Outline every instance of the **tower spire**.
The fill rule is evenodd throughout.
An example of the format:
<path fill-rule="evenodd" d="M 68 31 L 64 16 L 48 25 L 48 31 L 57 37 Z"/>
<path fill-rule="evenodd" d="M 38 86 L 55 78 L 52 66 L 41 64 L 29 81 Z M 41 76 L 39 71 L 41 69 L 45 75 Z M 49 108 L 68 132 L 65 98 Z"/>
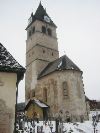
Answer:
<path fill-rule="evenodd" d="M 46 9 L 44 9 L 43 4 L 42 6 L 41 0 L 40 1 L 39 5 L 34 15 L 32 13 L 29 19 L 29 22 L 27 28 L 26 26 L 26 31 L 28 27 L 29 28 L 32 23 L 36 20 L 39 20 L 43 22 L 48 23 L 52 26 L 55 27 L 57 27 L 49 16 L 46 11 Z M 44 19 L 45 16 L 46 19 Z M 47 19 L 48 19 L 48 20 L 47 21 Z"/>
<path fill-rule="evenodd" d="M 40 1 L 40 6 L 41 4 L 41 0 Z"/>

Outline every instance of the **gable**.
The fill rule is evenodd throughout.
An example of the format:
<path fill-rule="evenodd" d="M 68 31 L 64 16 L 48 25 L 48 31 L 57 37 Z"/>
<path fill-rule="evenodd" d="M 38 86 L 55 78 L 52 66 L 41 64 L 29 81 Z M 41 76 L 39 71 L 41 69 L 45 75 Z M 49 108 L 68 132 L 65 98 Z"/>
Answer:
<path fill-rule="evenodd" d="M 25 108 L 26 111 L 31 105 L 36 105 L 40 108 L 48 108 L 49 106 L 43 102 L 37 99 L 32 99 L 34 100 L 30 100 L 27 104 Z"/>
<path fill-rule="evenodd" d="M 25 72 L 25 68 L 20 65 L 14 58 L 7 50 L 0 42 L 0 72 L 10 72 L 17 73 L 18 79 L 19 80 L 22 78 Z"/>

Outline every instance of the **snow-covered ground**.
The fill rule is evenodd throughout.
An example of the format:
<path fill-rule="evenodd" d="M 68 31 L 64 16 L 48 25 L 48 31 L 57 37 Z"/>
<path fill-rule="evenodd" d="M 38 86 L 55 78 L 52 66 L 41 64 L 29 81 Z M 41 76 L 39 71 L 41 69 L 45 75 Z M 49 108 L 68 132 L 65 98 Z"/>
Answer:
<path fill-rule="evenodd" d="M 63 127 L 62 130 L 63 128 L 63 133 L 94 133 L 93 127 L 92 122 L 93 124 L 92 120 L 92 116 L 95 115 L 100 114 L 100 110 L 99 112 L 91 112 L 89 116 L 90 121 L 89 119 L 89 121 L 85 121 L 84 123 L 74 122 L 76 123 L 64 123 L 60 124 L 59 129 L 62 127 Z M 42 133 L 51 133 L 50 131 L 50 127 L 54 127 L 52 129 L 52 133 L 56 133 L 55 130 L 56 128 L 55 121 L 52 121 L 51 124 L 49 120 L 46 124 L 45 126 L 45 122 L 41 121 L 38 122 L 40 123 L 35 122 L 35 133 L 37 133 L 37 129 L 38 127 L 41 131 L 42 128 L 42 132 L 44 129 L 44 132 Z M 100 123 L 99 121 L 96 127 L 96 131 L 97 130 L 95 133 L 100 133 Z M 28 128 L 29 127 L 31 126 L 30 123 L 26 123 L 25 126 L 28 130 L 23 133 L 30 133 L 30 132 Z M 32 132 L 31 133 L 33 133 L 33 128 L 31 127 L 32 128 Z"/>
<path fill-rule="evenodd" d="M 86 121 L 83 123 L 78 123 L 80 122 L 74 123 L 63 123 L 63 129 L 64 133 L 94 133 L 93 130 L 92 121 Z M 42 125 L 45 129 L 45 123 L 44 125 L 42 121 L 38 123 L 34 123 L 36 124 L 35 127 L 35 133 L 37 133 L 37 127 L 41 127 Z M 97 130 L 97 132 L 95 133 L 100 133 L 100 122 L 99 122 L 96 128 Z M 56 122 L 52 121 L 53 127 L 52 132 L 54 133 L 55 131 L 55 123 Z M 48 127 L 49 123 L 50 122 L 47 122 L 47 126 L 48 126 L 47 130 L 48 130 L 49 126 Z M 45 133 L 49 133 L 50 132 L 46 131 Z"/>
<path fill-rule="evenodd" d="M 71 133 L 71 131 L 74 133 L 94 133 L 93 130 L 92 121 L 86 121 L 83 123 L 63 123 L 63 131 L 66 133 Z M 100 122 L 99 122 L 96 129 L 97 129 L 98 132 L 96 133 L 100 133 Z M 52 133 L 53 132 L 55 132 L 55 124 L 56 123 L 52 122 L 54 126 L 53 127 Z M 37 129 L 35 129 L 35 132 L 37 133 Z M 42 124 L 38 124 L 38 126 L 43 124 L 41 123 Z"/>
<path fill-rule="evenodd" d="M 97 112 L 91 111 L 89 117 L 89 121 L 85 121 L 84 123 L 78 123 L 80 122 L 74 123 L 63 123 L 62 127 L 63 125 L 63 131 L 65 131 L 65 133 L 72 133 L 70 132 L 75 133 L 94 133 L 94 131 L 92 123 L 93 123 L 92 120 L 92 116 L 95 115 L 100 114 L 100 111 L 95 111 Z M 98 122 L 96 129 L 97 130 L 96 133 L 100 133 L 100 122 Z M 53 130 L 52 130 L 54 133 L 55 129 L 55 122 L 52 122 L 53 126 Z"/>
<path fill-rule="evenodd" d="M 65 123 L 64 125 L 64 129 L 66 132 L 64 133 L 70 133 L 71 129 L 73 132 L 74 133 L 94 133 L 93 130 L 92 122 L 91 121 L 87 121 L 83 123 L 78 123 L 72 124 L 74 123 Z M 96 133 L 100 133 L 100 123 L 98 123 L 97 128 L 96 128 L 98 132 Z"/>
<path fill-rule="evenodd" d="M 100 111 L 95 111 L 97 112 L 91 111 L 89 117 L 89 121 L 85 121 L 84 123 L 77 123 L 79 122 L 75 123 L 65 123 L 63 124 L 64 128 L 64 131 L 67 131 L 64 133 L 70 133 L 71 129 L 73 132 L 74 133 L 94 133 L 93 128 L 92 122 L 93 124 L 92 120 L 92 116 L 95 115 L 96 115 L 100 114 Z M 97 132 L 98 133 L 100 133 L 100 123 L 99 121 L 96 128 Z"/>

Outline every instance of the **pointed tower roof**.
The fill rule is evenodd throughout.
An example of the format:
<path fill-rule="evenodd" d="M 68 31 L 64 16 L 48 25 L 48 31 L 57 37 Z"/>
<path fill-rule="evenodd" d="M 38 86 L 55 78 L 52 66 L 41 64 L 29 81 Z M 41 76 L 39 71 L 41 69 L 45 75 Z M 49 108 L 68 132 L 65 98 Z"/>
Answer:
<path fill-rule="evenodd" d="M 25 72 L 25 68 L 20 65 L 14 58 L 7 50 L 0 42 L 0 72 L 10 72 L 17 73 L 17 77 L 19 82 L 23 77 Z"/>
<path fill-rule="evenodd" d="M 44 69 L 40 74 L 38 77 L 38 79 L 51 73 L 56 71 L 67 70 L 73 70 L 82 72 L 78 67 L 78 66 L 71 61 L 66 55 L 63 56 L 54 61 L 49 63 L 45 69 L 44 67 Z"/>
<path fill-rule="evenodd" d="M 43 7 L 41 3 L 41 1 L 35 13 L 35 17 L 40 18 L 38 19 L 42 19 L 44 15 L 48 16 L 49 17 L 46 12 L 46 11 Z"/>
<path fill-rule="evenodd" d="M 41 1 L 34 15 L 33 15 L 33 13 L 31 13 L 31 17 L 29 18 L 31 20 L 31 22 L 30 21 L 26 29 L 30 26 L 33 22 L 37 20 L 43 21 L 43 22 L 47 23 L 55 27 L 57 27 L 51 19 L 48 14 L 47 14 L 46 9 L 44 9 L 44 7 L 42 6 Z M 48 20 L 46 21 L 46 19 L 45 18 L 47 18 Z M 30 18 L 31 18 L 31 19 Z"/>

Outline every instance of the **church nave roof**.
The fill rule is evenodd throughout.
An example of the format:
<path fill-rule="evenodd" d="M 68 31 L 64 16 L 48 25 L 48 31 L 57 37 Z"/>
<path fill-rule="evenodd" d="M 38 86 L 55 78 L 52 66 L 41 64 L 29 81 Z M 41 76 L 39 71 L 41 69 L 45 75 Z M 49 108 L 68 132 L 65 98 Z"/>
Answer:
<path fill-rule="evenodd" d="M 74 70 L 82 72 L 79 67 L 72 62 L 66 55 L 65 55 L 61 57 L 52 62 L 49 63 L 40 74 L 39 73 L 38 79 L 51 73 L 56 71 L 67 70 Z"/>

